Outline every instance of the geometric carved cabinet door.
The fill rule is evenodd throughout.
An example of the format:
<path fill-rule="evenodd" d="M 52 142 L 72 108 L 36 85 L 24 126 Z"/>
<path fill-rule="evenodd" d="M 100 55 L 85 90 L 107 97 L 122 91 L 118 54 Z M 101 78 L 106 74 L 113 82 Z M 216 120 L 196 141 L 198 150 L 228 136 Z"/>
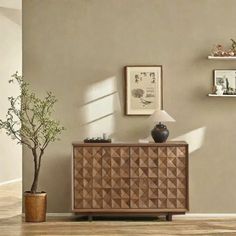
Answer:
<path fill-rule="evenodd" d="M 160 147 L 138 147 L 130 147 L 130 169 L 131 167 L 130 194 L 131 208 L 139 208 L 166 209 L 180 209 L 187 210 L 186 183 L 187 179 L 186 160 L 186 155 L 187 151 L 185 146 L 174 147 L 170 146 Z"/>
<path fill-rule="evenodd" d="M 103 193 L 103 208 L 106 209 L 110 208 L 115 209 L 125 209 L 129 208 L 129 147 L 106 147 L 102 150 L 104 150 L 102 160 L 102 173 L 103 171 L 102 177 L 103 185 L 102 183 Z"/>
<path fill-rule="evenodd" d="M 157 183 L 158 174 L 157 170 L 158 165 L 157 148 L 155 147 L 140 147 L 131 147 L 130 150 L 130 204 L 131 208 L 143 209 L 146 208 L 157 208 L 157 187 L 158 181 Z"/>
<path fill-rule="evenodd" d="M 77 147 L 75 148 L 74 149 L 74 207 L 79 209 L 82 208 L 92 208 L 92 175 L 93 170 L 92 168 L 93 164 L 94 148 L 90 147 L 90 148 Z"/>
<path fill-rule="evenodd" d="M 186 146 L 170 147 L 158 147 L 158 180 L 157 178 L 158 186 L 158 208 L 163 209 L 161 208 L 168 209 L 182 209 L 184 210 L 188 208 L 187 195 L 186 186 L 187 188 L 187 170 L 186 166 L 187 158 L 187 153 Z"/>
<path fill-rule="evenodd" d="M 130 207 L 129 196 L 129 147 L 90 147 L 85 146 L 83 147 L 78 147 L 74 148 L 74 207 L 78 209 L 124 209 Z"/>

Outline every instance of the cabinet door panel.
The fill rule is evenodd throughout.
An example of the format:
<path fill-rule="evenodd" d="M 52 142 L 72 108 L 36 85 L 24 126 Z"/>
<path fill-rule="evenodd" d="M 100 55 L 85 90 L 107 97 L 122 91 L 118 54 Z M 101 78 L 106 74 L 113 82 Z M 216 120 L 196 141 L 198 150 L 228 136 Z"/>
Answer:
<path fill-rule="evenodd" d="M 131 208 L 168 209 L 174 210 L 177 209 L 181 209 L 185 210 L 187 207 L 187 192 L 186 188 L 187 184 L 187 172 L 186 165 L 187 151 L 185 146 L 144 147 L 140 147 L 130 147 L 130 172 L 131 176 L 130 183 L 130 202 Z"/>
<path fill-rule="evenodd" d="M 158 208 L 171 209 L 181 209 L 186 210 L 187 206 L 187 170 L 186 166 L 187 154 L 186 146 L 173 146 L 169 147 L 158 147 L 158 204 Z"/>
<path fill-rule="evenodd" d="M 118 208 L 125 209 L 129 208 L 130 203 L 129 199 L 130 195 L 129 186 L 130 169 L 129 154 L 129 147 L 88 147 L 84 146 L 74 148 L 74 207 L 78 209 L 120 209 Z"/>
<path fill-rule="evenodd" d="M 114 147 L 105 147 L 103 151 L 102 162 L 102 169 L 103 173 L 102 179 L 104 185 L 102 187 L 107 190 L 109 190 L 106 195 L 106 198 L 103 199 L 104 203 L 103 205 L 103 209 L 109 208 L 110 209 L 125 209 L 129 208 L 129 180 L 130 172 L 129 174 L 130 169 L 129 156 L 129 147 Z"/>
<path fill-rule="evenodd" d="M 158 174 L 157 151 L 157 147 L 130 147 L 130 179 L 130 206 L 135 209 L 137 208 L 144 209 L 157 208 L 157 195 L 155 195 L 157 188 L 157 178 Z"/>

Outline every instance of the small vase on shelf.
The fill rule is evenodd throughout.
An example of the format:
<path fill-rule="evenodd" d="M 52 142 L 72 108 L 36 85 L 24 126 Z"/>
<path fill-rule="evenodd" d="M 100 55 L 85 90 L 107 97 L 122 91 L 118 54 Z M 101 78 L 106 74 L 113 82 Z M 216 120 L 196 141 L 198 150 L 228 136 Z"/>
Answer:
<path fill-rule="evenodd" d="M 216 85 L 216 95 L 221 96 L 223 95 L 224 91 L 223 87 L 220 85 Z"/>

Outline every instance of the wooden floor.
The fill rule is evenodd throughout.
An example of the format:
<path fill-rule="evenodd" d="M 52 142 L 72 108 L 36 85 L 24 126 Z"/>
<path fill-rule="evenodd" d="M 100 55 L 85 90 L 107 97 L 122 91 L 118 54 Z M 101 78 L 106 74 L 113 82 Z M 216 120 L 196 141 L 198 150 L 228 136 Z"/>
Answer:
<path fill-rule="evenodd" d="M 125 235 L 133 235 L 137 236 L 146 235 L 158 236 L 171 235 L 213 235 L 217 236 L 222 235 L 236 235 L 236 218 L 209 219 L 186 217 L 182 218 L 178 217 L 174 217 L 172 222 L 167 222 L 162 219 L 158 220 L 154 218 L 118 219 L 114 220 L 101 218 L 95 220 L 91 222 L 73 217 L 48 217 L 47 223 L 25 223 L 20 215 L 21 209 L 20 194 L 21 196 L 21 186 L 14 184 L 6 186 L 0 186 L 0 236 L 33 236 L 46 235 L 50 236 L 69 235 L 88 235 L 93 236 L 98 235 L 100 236 L 105 235 L 110 236 Z"/>
<path fill-rule="evenodd" d="M 0 220 L 16 216 L 17 215 L 21 214 L 21 201 L 22 203 L 21 198 L 22 187 L 21 182 L 15 182 L 17 183 L 13 183 L 5 185 L 0 186 Z M 1 225 L 1 221 L 0 223 Z"/>

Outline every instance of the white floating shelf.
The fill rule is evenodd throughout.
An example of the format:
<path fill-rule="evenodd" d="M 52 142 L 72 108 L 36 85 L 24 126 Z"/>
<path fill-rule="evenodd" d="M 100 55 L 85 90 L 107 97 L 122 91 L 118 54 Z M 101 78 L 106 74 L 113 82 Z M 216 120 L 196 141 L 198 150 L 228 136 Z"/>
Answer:
<path fill-rule="evenodd" d="M 208 94 L 208 96 L 213 97 L 236 97 L 236 95 L 222 95 L 212 94 Z"/>
<path fill-rule="evenodd" d="M 208 56 L 208 59 L 213 60 L 236 60 L 236 56 Z"/>

